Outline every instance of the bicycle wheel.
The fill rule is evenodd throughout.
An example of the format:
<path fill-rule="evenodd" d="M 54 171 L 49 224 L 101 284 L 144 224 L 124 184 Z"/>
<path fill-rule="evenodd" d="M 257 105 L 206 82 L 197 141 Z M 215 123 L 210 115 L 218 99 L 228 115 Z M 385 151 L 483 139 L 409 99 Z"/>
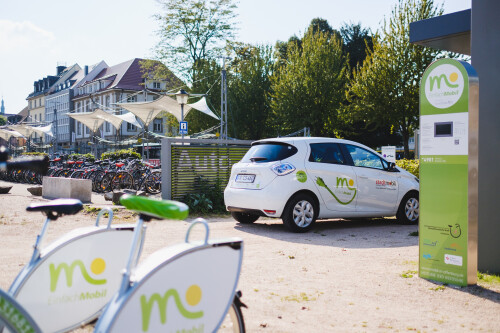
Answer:
<path fill-rule="evenodd" d="M 127 172 L 123 171 L 115 174 L 115 175 L 111 181 L 111 186 L 112 190 L 129 189 L 133 189 L 134 187 L 134 182 L 133 177 Z"/>
<path fill-rule="evenodd" d="M 114 172 L 110 172 L 106 174 L 105 174 L 100 182 L 99 189 L 102 192 L 107 193 L 105 192 L 110 192 L 112 189 L 111 183 L 116 173 Z"/>
<path fill-rule="evenodd" d="M 243 316 L 241 309 L 242 305 L 246 307 L 235 295 L 235 299 L 231 305 L 228 312 L 218 331 L 220 333 L 230 333 L 228 332 L 237 333 L 245 333 L 245 328 Z"/>
<path fill-rule="evenodd" d="M 161 192 L 161 171 L 156 171 L 154 172 L 153 172 L 146 178 L 144 186 L 146 191 L 151 194 L 157 194 Z"/>

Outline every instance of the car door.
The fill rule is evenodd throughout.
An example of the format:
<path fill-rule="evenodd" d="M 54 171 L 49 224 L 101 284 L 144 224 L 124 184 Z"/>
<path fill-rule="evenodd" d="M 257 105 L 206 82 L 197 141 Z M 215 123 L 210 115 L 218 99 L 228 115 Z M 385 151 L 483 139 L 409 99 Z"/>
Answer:
<path fill-rule="evenodd" d="M 329 142 L 331 143 L 310 143 L 310 155 L 305 162 L 307 172 L 312 178 L 316 187 L 328 210 L 339 212 L 356 212 L 357 191 L 356 176 L 353 169 L 337 143 Z M 324 210 L 321 210 L 323 216 Z"/>
<path fill-rule="evenodd" d="M 357 177 L 358 197 L 356 205 L 356 211 L 362 213 L 393 214 L 397 203 L 399 183 L 398 182 L 398 172 L 388 171 L 389 164 L 378 155 L 366 149 L 359 146 L 348 144 L 343 144 L 344 152 L 352 161 L 354 171 Z"/>

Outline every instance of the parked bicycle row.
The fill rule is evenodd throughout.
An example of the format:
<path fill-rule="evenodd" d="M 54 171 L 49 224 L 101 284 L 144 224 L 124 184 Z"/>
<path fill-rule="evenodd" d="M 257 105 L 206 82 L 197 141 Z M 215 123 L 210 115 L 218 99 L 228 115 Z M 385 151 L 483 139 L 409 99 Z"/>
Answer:
<path fill-rule="evenodd" d="M 107 160 L 98 160 L 93 162 L 86 160 L 79 160 L 75 161 L 66 159 L 63 157 L 58 157 L 51 160 L 49 170 L 47 176 L 52 177 L 61 177 L 81 179 L 90 179 L 92 182 L 92 189 L 94 192 L 101 193 L 124 189 L 142 190 L 152 194 L 160 193 L 161 189 L 161 166 L 154 166 L 140 160 L 134 159 L 127 159 L 115 161 Z M 30 170 L 17 169 L 3 172 L 0 173 L 0 179 L 7 181 L 32 184 L 42 184 L 42 176 L 37 172 Z"/>

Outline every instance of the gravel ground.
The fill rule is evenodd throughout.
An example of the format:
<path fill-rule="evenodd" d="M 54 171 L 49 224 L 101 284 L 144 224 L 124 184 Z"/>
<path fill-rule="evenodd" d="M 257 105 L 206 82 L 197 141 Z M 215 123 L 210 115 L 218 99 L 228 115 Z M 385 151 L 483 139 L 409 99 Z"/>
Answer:
<path fill-rule="evenodd" d="M 285 229 L 280 220 L 262 219 L 251 225 L 239 224 L 229 217 L 210 217 L 209 221 L 213 238 L 240 237 L 244 240 L 244 253 L 243 266 L 238 287 L 243 293 L 243 300 L 249 308 L 244 310 L 247 332 L 480 332 L 500 332 L 500 285 L 480 283 L 476 286 L 461 288 L 442 285 L 418 278 L 418 238 L 409 234 L 418 230 L 417 226 L 397 225 L 393 219 L 333 220 L 319 222 L 314 231 L 306 234 L 292 234 Z M 15 184 L 10 194 L 0 195 L 0 288 L 7 289 L 21 268 L 30 258 L 33 243 L 45 219 L 38 213 L 27 213 L 24 208 L 30 203 L 45 200 L 28 194 L 26 185 Z M 183 241 L 188 222 L 154 221 L 149 224 L 142 258 L 163 247 Z M 95 219 L 95 214 L 81 212 L 75 216 L 62 218 L 49 225 L 45 245 L 75 228 L 90 225 Z M 134 222 L 136 217 L 122 208 L 115 216 L 116 223 Z M 107 205 L 102 196 L 94 195 L 91 206 L 100 207 Z M 77 332 L 90 332 L 93 328 L 89 325 Z"/>

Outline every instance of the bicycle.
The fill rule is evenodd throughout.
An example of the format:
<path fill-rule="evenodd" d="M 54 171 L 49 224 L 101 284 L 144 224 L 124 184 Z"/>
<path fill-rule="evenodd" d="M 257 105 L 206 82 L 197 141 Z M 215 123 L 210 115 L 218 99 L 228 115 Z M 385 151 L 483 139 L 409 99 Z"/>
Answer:
<path fill-rule="evenodd" d="M 144 238 L 142 224 L 155 219 L 185 219 L 189 211 L 185 204 L 172 201 L 163 201 L 139 196 L 123 195 L 119 201 L 127 208 L 138 213 L 139 217 L 134 234 L 134 240 L 123 276 L 120 289 L 107 306 L 95 327 L 95 332 L 120 332 L 129 331 L 138 332 L 203 331 L 214 332 L 221 326 L 227 314 L 231 319 L 230 328 L 234 332 L 245 332 L 244 322 L 241 310 L 242 303 L 239 299 L 240 294 L 235 292 L 241 268 L 243 241 L 237 238 L 209 242 L 209 228 L 206 220 L 198 219 L 192 223 L 187 232 L 184 243 L 160 249 L 138 265 L 136 253 L 137 248 L 141 246 Z M 206 231 L 204 242 L 189 242 L 189 236 L 192 229 L 196 224 L 202 224 Z M 184 302 L 178 292 L 185 293 Z M 171 297 L 175 302 L 168 302 Z"/>

